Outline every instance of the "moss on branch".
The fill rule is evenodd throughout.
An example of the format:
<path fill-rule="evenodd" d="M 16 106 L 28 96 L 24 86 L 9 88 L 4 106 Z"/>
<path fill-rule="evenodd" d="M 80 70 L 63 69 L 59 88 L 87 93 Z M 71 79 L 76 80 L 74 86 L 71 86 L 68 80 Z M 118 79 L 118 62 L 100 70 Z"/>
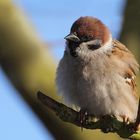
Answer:
<path fill-rule="evenodd" d="M 39 91 L 37 94 L 38 99 L 47 107 L 51 109 L 52 111 L 56 113 L 56 114 L 62 121 L 66 122 L 71 123 L 79 127 L 85 128 L 88 129 L 100 129 L 102 132 L 107 133 L 109 132 L 116 133 L 121 137 L 124 138 L 128 138 L 134 140 L 140 140 L 140 133 L 136 132 L 133 127 L 134 125 L 133 123 L 127 124 L 126 124 L 123 122 L 121 122 L 114 117 L 115 116 L 106 115 L 99 118 L 94 117 L 96 116 L 87 115 L 85 121 L 82 123 L 80 123 L 79 118 L 80 113 L 67 106 L 63 104 L 58 102 L 51 98 Z"/>

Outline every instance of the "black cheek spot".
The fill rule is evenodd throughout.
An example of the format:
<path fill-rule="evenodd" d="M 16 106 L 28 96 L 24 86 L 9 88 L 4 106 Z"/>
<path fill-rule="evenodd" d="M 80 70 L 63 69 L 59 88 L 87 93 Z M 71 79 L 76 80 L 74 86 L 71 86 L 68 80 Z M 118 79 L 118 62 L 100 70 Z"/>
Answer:
<path fill-rule="evenodd" d="M 99 49 L 101 46 L 99 45 L 88 45 L 88 49 L 93 50 Z"/>

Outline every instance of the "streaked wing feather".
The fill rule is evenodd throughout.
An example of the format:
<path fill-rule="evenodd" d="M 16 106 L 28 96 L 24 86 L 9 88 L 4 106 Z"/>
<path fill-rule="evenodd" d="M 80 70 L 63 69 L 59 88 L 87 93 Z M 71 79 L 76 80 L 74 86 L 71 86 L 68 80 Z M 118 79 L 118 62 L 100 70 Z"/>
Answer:
<path fill-rule="evenodd" d="M 134 56 L 123 44 L 116 40 L 113 40 L 113 44 L 114 48 L 113 47 L 112 53 L 118 57 L 126 64 L 127 64 L 128 68 L 127 66 L 125 70 L 124 68 L 124 78 L 126 79 L 126 83 L 130 85 L 132 87 L 133 91 L 133 93 L 136 97 L 137 99 L 138 97 L 138 96 L 136 92 L 136 84 L 135 77 L 136 79 L 136 74 L 139 70 L 139 65 L 136 60 Z"/>

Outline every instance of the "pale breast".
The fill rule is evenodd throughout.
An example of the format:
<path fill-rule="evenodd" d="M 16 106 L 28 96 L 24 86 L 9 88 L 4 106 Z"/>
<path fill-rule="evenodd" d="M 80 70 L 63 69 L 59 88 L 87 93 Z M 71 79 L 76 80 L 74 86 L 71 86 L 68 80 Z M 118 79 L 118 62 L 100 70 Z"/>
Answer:
<path fill-rule="evenodd" d="M 73 59 L 71 59 L 69 55 L 65 54 L 60 63 L 57 72 L 56 82 L 57 84 L 59 93 L 61 93 L 64 98 L 68 103 L 73 104 L 83 109 L 87 110 L 89 114 L 100 115 L 110 114 L 118 116 L 121 115 L 127 115 L 133 122 L 136 117 L 137 111 L 137 103 L 138 103 L 136 99 L 132 94 L 133 90 L 131 86 L 130 85 L 126 83 L 126 80 L 121 73 L 121 68 L 122 70 L 125 66 L 126 68 L 126 63 L 122 60 L 121 59 L 117 61 L 114 58 L 110 59 L 112 52 L 110 51 L 106 53 L 108 53 L 108 56 L 105 52 L 100 56 L 101 55 L 97 55 L 90 59 L 89 60 L 88 62 L 84 63 L 79 58 Z"/>

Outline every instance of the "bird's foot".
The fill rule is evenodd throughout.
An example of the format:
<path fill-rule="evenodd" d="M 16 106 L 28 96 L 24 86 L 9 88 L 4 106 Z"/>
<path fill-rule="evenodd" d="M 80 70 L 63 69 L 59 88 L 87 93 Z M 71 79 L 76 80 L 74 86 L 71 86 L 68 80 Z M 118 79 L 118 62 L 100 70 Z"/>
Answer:
<path fill-rule="evenodd" d="M 81 109 L 79 112 L 78 122 L 79 120 L 81 124 L 87 121 L 86 120 L 88 114 L 86 110 Z"/>
<path fill-rule="evenodd" d="M 82 123 L 83 124 L 86 122 L 88 113 L 87 112 L 86 110 L 80 109 L 78 118 L 78 122 L 80 122 L 81 126 L 81 131 L 83 131 Z"/>
<path fill-rule="evenodd" d="M 130 118 L 124 115 L 120 116 L 122 117 L 123 121 L 126 125 L 130 124 L 131 120 L 130 122 Z"/>
<path fill-rule="evenodd" d="M 125 115 L 121 115 L 120 117 L 121 117 L 123 122 L 126 127 L 127 125 L 128 130 L 131 131 L 135 131 L 135 127 L 131 120 L 130 119 L 130 118 Z"/>

